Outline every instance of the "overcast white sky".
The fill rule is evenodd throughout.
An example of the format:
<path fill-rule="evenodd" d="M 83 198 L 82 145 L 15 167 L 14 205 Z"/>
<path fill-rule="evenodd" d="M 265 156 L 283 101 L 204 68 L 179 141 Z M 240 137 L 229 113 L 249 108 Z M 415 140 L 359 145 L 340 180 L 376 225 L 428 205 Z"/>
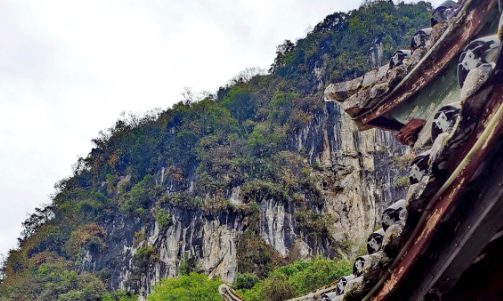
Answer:
<path fill-rule="evenodd" d="M 199 90 L 215 91 L 244 68 L 257 66 L 267 69 L 275 57 L 275 47 L 287 39 L 295 40 L 304 36 L 307 27 L 316 25 L 327 15 L 337 11 L 346 11 L 357 8 L 362 1 L 332 0 L 186 0 L 182 1 L 166 0 L 135 1 L 123 0 L 22 0 L 0 0 L 0 254 L 6 254 L 8 249 L 16 247 L 16 240 L 21 230 L 20 224 L 35 207 L 48 202 L 55 183 L 71 174 L 71 166 L 79 156 L 85 156 L 91 149 L 91 139 L 114 123 L 122 111 L 144 112 L 159 107 L 164 109 L 179 101 L 184 85 Z M 442 0 L 433 0 L 435 6 Z"/>

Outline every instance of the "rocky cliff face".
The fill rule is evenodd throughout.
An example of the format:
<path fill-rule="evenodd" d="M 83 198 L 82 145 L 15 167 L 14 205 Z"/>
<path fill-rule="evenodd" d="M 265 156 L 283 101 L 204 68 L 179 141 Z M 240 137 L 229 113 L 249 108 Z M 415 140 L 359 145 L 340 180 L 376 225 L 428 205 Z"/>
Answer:
<path fill-rule="evenodd" d="M 369 54 L 367 58 L 368 60 L 369 65 L 373 68 L 378 68 L 382 66 L 384 62 L 383 59 L 384 51 L 384 47 L 382 42 L 381 39 L 376 39 L 374 40 L 374 44 L 369 50 Z"/>
<path fill-rule="evenodd" d="M 310 150 L 309 155 L 311 160 L 315 160 L 322 167 L 322 171 L 316 172 L 316 176 L 322 179 L 323 187 L 326 196 L 323 211 L 336 217 L 331 233 L 336 240 L 341 241 L 348 238 L 357 244 L 365 243 L 367 237 L 378 223 L 383 207 L 403 197 L 404 191 L 395 185 L 395 179 L 404 175 L 405 171 L 396 166 L 395 162 L 405 155 L 406 149 L 388 132 L 373 129 L 365 132 L 358 132 L 350 117 L 342 112 L 337 104 L 327 103 L 324 113 L 316 117 L 314 122 L 299 135 L 297 143 Z"/>
<path fill-rule="evenodd" d="M 396 160 L 405 154 L 405 148 L 398 144 L 391 134 L 378 130 L 358 132 L 349 116 L 343 113 L 337 104 L 327 103 L 323 111 L 313 117 L 309 125 L 290 140 L 291 151 L 304 150 L 307 154 L 305 160 L 317 167 L 311 170 L 311 174 L 319 179 L 319 187 L 323 193 L 324 202 L 313 207 L 316 213 L 333 216 L 333 223 L 328 227 L 331 238 L 322 241 L 310 239 L 310 233 L 296 228 L 295 205 L 272 199 L 263 199 L 259 204 L 259 216 L 260 236 L 282 256 L 294 259 L 305 259 L 317 255 L 332 256 L 339 243 L 348 242 L 355 253 L 378 223 L 383 208 L 403 196 L 404 191 L 393 184 L 395 180 L 406 172 L 397 167 Z M 215 214 L 208 214 L 201 211 L 172 208 L 170 212 L 173 221 L 165 228 L 153 222 L 147 223 L 140 218 L 127 218 L 119 212 L 107 221 L 106 255 L 100 255 L 99 250 L 89 250 L 82 258 L 82 270 L 99 270 L 106 268 L 111 274 L 109 286 L 115 289 L 132 289 L 143 297 L 151 293 L 151 287 L 162 278 L 175 276 L 181 263 L 187 261 L 211 276 L 220 276 L 223 281 L 232 282 L 238 270 L 238 258 L 237 247 L 240 237 L 248 225 L 247 216 L 231 211 L 222 210 Z M 153 253 L 148 264 L 139 266 L 135 263 L 137 251 L 153 246 Z M 236 187 L 229 192 L 229 201 L 235 204 L 240 204 L 240 187 Z M 165 179 L 163 169 L 157 173 L 156 183 L 166 186 L 170 185 Z"/>

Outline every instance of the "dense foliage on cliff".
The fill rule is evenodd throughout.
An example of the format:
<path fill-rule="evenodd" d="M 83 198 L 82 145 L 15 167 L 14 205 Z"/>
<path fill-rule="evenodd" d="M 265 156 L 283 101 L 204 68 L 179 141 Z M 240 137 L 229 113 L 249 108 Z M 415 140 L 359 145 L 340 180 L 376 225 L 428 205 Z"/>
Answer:
<path fill-rule="evenodd" d="M 35 211 L 23 224 L 24 229 L 19 240 L 19 248 L 11 250 L 3 267 L 0 288 L 0 300 L 130 300 L 135 289 L 134 282 L 126 283 L 125 291 L 110 292 L 110 271 L 106 268 L 98 270 L 86 266 L 86 253 L 104 254 L 108 253 L 106 223 L 118 216 L 167 227 L 172 223 L 170 213 L 175 208 L 200 211 L 213 215 L 221 211 L 232 211 L 249 217 L 249 223 L 242 240 L 238 261 L 239 272 L 253 274 L 263 279 L 268 275 L 272 279 L 254 283 L 250 291 L 260 294 L 260 290 L 273 288 L 279 278 L 292 295 L 301 293 L 337 277 L 331 272 L 304 287 L 290 269 L 304 270 L 309 268 L 302 263 L 271 273 L 277 265 L 285 264 L 257 234 L 256 220 L 260 201 L 269 198 L 291 203 L 296 209 L 297 227 L 313 233 L 307 239 L 318 241 L 330 239 L 327 229 L 331 217 L 317 214 L 317 207 L 323 200 L 323 194 L 313 172 L 318 167 L 315 159 L 308 156 L 308 150 L 295 148 L 294 139 L 324 108 L 321 82 L 342 80 L 359 75 L 371 67 L 368 57 L 373 48 L 382 42 L 385 58 L 397 47 L 407 45 L 413 32 L 428 24 L 431 7 L 428 3 L 392 5 L 386 1 L 364 6 L 349 13 L 335 13 L 328 16 L 304 38 L 295 42 L 287 41 L 277 48 L 277 56 L 268 74 L 237 78 L 216 93 L 198 101 L 188 98 L 169 109 L 154 111 L 142 117 L 126 115 L 93 141 L 94 147 L 87 157 L 78 159 L 72 176 L 56 184 L 52 203 Z M 159 258 L 155 249 L 144 244 L 135 255 L 136 277 L 142 274 L 147 266 Z M 230 201 L 230 188 L 241 186 L 239 205 Z M 197 263 L 179 258 L 185 272 L 197 271 Z M 314 266 L 322 271 L 333 264 L 315 260 Z M 145 240 L 141 233 L 135 233 L 135 242 L 140 246 Z"/>
<path fill-rule="evenodd" d="M 218 287 L 222 282 L 208 279 L 206 275 L 193 272 L 188 275 L 182 275 L 178 278 L 174 278 L 164 279 L 154 287 L 153 292 L 148 298 L 148 301 L 163 301 L 167 300 L 174 301 L 190 301 L 194 300 L 203 301 L 213 301 L 222 300 L 218 292 Z"/>
<path fill-rule="evenodd" d="M 351 274 L 352 270 L 352 265 L 347 260 L 340 260 L 336 262 L 319 257 L 308 261 L 297 261 L 291 264 L 277 269 L 269 273 L 268 277 L 261 281 L 249 274 L 240 274 L 236 279 L 233 286 L 244 299 L 250 301 L 260 301 L 264 300 L 271 301 L 280 301 L 289 299 L 293 297 L 305 294 L 313 290 L 334 282 L 343 276 Z"/>

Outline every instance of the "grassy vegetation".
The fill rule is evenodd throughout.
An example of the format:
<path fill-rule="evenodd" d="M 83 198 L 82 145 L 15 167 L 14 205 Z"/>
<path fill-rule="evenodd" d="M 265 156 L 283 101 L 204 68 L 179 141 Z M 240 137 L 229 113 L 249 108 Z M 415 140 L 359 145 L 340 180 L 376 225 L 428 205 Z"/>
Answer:
<path fill-rule="evenodd" d="M 312 290 L 334 282 L 340 277 L 351 274 L 352 268 L 350 262 L 342 260 L 335 262 L 331 260 L 318 257 L 308 261 L 297 261 L 292 264 L 278 268 L 270 272 L 266 278 L 260 281 L 256 281 L 252 288 L 248 288 L 253 281 L 243 281 L 243 276 L 236 278 L 235 285 L 236 288 L 243 288 L 236 291 L 248 301 L 260 301 L 262 300 L 275 301 L 285 300 L 300 295 L 305 294 Z M 250 275 L 244 279 L 253 279 Z"/>

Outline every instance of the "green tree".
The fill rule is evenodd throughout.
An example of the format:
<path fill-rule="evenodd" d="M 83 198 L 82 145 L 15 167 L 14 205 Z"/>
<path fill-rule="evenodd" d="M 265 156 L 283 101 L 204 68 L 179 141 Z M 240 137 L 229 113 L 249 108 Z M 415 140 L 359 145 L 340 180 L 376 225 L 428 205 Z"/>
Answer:
<path fill-rule="evenodd" d="M 268 301 L 281 301 L 289 299 L 295 296 L 295 287 L 289 283 L 284 275 L 280 274 L 276 274 L 264 280 L 262 284 L 262 296 Z"/>
<path fill-rule="evenodd" d="M 352 270 L 352 266 L 349 261 L 341 260 L 336 262 L 329 259 L 325 259 L 320 256 L 309 261 L 297 261 L 291 264 L 279 268 L 269 273 L 268 277 L 261 281 L 255 283 L 253 287 L 249 289 L 242 288 L 237 292 L 248 301 L 263 301 L 261 300 L 276 301 L 285 300 L 295 296 L 305 294 L 315 289 L 331 283 L 343 276 L 351 274 Z M 239 275 L 233 287 L 238 288 Z M 244 279 L 239 282 L 240 285 Z"/>
<path fill-rule="evenodd" d="M 255 275 L 247 273 L 242 274 L 238 273 L 235 280 L 233 284 L 233 288 L 237 290 L 238 289 L 249 289 L 253 288 L 254 285 L 260 281 L 258 277 Z"/>
<path fill-rule="evenodd" d="M 143 180 L 138 183 L 132 187 L 131 191 L 127 194 L 125 202 L 121 205 L 120 209 L 127 212 L 129 214 L 136 212 L 138 212 L 138 209 L 144 209 L 148 207 L 152 200 L 152 195 L 151 193 L 155 183 L 155 178 L 151 175 L 145 175 Z"/>
<path fill-rule="evenodd" d="M 248 119 L 254 119 L 255 114 L 257 110 L 257 98 L 253 95 L 249 89 L 244 89 L 238 86 L 236 86 L 230 90 L 222 103 L 222 105 L 230 111 L 232 116 L 239 121 L 244 121 Z"/>
<path fill-rule="evenodd" d="M 295 293 L 298 294 L 305 294 L 312 290 L 328 284 L 343 276 L 351 274 L 351 265 L 349 261 L 342 260 L 335 262 L 329 259 L 325 259 L 320 256 L 310 261 L 297 261 L 290 265 L 278 269 L 269 274 L 274 277 L 281 275 L 283 275 L 292 286 L 296 288 Z"/>
<path fill-rule="evenodd" d="M 152 294 L 148 296 L 147 301 L 163 301 L 167 300 L 174 301 L 213 301 L 222 300 L 218 292 L 218 288 L 221 283 L 219 280 L 210 280 L 206 275 L 193 272 L 188 275 L 182 275 L 178 278 L 174 278 L 164 279 L 154 286 Z"/>
<path fill-rule="evenodd" d="M 272 102 L 272 109 L 268 117 L 274 122 L 282 126 L 288 119 L 292 111 L 293 102 L 295 95 L 291 93 L 275 93 Z"/>
<path fill-rule="evenodd" d="M 151 246 L 147 246 L 139 249 L 135 255 L 134 261 L 135 265 L 139 267 L 140 268 L 146 269 L 149 264 L 158 259 L 158 256 L 155 251 L 155 248 Z"/>
<path fill-rule="evenodd" d="M 171 221 L 171 217 L 169 213 L 166 209 L 162 208 L 158 210 L 155 216 L 155 219 L 158 224 L 162 227 L 165 227 L 169 225 Z"/>

